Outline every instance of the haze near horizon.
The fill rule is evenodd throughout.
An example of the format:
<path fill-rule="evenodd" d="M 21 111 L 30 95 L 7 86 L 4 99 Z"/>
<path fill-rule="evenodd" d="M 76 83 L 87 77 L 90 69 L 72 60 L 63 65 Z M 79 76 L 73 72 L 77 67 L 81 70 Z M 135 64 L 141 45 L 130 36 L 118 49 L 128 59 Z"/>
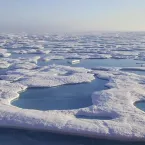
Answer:
<path fill-rule="evenodd" d="M 98 31 L 145 31 L 145 20 L 144 16 L 145 12 L 145 0 L 86 0 L 71 0 L 73 1 L 65 0 L 10 0 L 0 0 L 0 32 L 35 32 L 39 33 L 48 32 L 75 32 Z"/>

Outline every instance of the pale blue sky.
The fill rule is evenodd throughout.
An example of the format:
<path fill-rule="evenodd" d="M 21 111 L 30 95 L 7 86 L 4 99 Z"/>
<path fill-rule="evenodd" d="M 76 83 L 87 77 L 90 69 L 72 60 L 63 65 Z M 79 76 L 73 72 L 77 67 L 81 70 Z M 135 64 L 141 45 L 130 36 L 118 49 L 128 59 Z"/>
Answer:
<path fill-rule="evenodd" d="M 145 30 L 145 0 L 0 0 L 0 31 L 3 32 L 8 31 L 15 32 L 25 31 L 32 32 L 48 32 L 59 31 L 63 32 L 68 31 L 87 31 L 110 30 L 139 31 Z"/>

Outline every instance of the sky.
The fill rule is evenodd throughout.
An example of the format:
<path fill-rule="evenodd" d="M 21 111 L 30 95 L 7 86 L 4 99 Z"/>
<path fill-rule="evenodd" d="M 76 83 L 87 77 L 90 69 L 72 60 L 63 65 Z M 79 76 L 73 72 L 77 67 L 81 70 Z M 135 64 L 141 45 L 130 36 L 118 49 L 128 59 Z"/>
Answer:
<path fill-rule="evenodd" d="M 39 33 L 48 32 L 79 32 L 84 31 L 82 32 L 95 31 L 145 31 L 145 0 L 0 0 L 0 32 L 35 32 Z"/>

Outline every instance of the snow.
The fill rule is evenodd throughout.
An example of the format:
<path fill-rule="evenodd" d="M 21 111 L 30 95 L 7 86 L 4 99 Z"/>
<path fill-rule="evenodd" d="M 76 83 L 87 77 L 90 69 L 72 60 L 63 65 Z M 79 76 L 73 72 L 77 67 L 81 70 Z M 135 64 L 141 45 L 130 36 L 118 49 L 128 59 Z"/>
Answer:
<path fill-rule="evenodd" d="M 22 54 L 49 54 L 51 52 L 48 50 L 43 50 L 42 48 L 40 49 L 31 49 L 21 50 L 17 50 L 13 51 L 13 53 Z"/>
<path fill-rule="evenodd" d="M 60 60 L 64 59 L 64 57 L 59 55 L 52 55 L 48 56 L 49 55 L 45 56 L 43 56 L 42 55 L 41 60 L 47 61 L 52 60 Z"/>
<path fill-rule="evenodd" d="M 9 52 L 8 54 L 7 49 L 4 49 L 0 48 L 0 57 L 8 57 L 12 54 L 10 53 Z"/>
<path fill-rule="evenodd" d="M 113 33 L 105 33 L 101 32 L 103 33 L 99 33 L 93 34 L 94 33 L 87 34 L 83 34 L 57 35 L 53 35 L 49 34 L 43 35 L 43 40 L 41 35 L 31 35 L 25 34 L 27 35 L 6 34 L 4 35 L 0 34 L 1 38 L 0 46 L 5 49 L 1 49 L 0 53 L 3 57 L 3 55 L 8 56 L 12 53 L 25 54 L 33 54 L 55 56 L 60 56 L 63 58 L 85 59 L 89 59 L 112 58 L 120 59 L 129 58 L 135 59 L 144 60 L 145 56 L 144 50 L 145 50 L 144 34 L 141 32 L 136 33 L 130 32 L 123 33 L 119 32 L 117 32 L 117 37 L 115 32 Z M 7 52 L 5 51 L 6 49 L 4 48 L 7 48 L 11 51 Z"/>
<path fill-rule="evenodd" d="M 31 66 L 23 64 L 16 68 L 18 68 L 19 69 L 10 70 L 5 73 L 9 74 L 4 77 L 4 75 L 2 76 L 3 80 L 4 78 L 8 80 L 15 79 L 14 77 L 18 75 L 24 78 L 19 81 L 16 82 L 18 82 L 29 87 L 48 87 L 57 86 L 59 85 L 76 83 L 89 82 L 95 79 L 93 74 L 87 73 L 91 70 L 88 70 L 84 68 L 72 68 L 68 66 L 60 66 L 52 65 L 43 67 L 36 69 L 32 69 L 33 67 L 31 69 Z M 68 75 L 65 75 L 66 74 Z M 10 77 L 12 78 L 9 78 Z"/>
<path fill-rule="evenodd" d="M 18 73 L 18 79 L 22 74 L 23 79 L 19 81 L 9 82 L 4 80 L 0 82 L 1 97 L 0 104 L 0 114 L 1 118 L 0 123 L 2 125 L 14 127 L 27 128 L 38 129 L 42 129 L 50 131 L 54 131 L 80 135 L 96 137 L 118 138 L 121 139 L 144 139 L 144 133 L 145 133 L 143 125 L 145 122 L 144 113 L 138 109 L 132 104 L 135 102 L 144 99 L 145 94 L 144 90 L 145 88 L 143 84 L 141 84 L 143 77 L 145 80 L 144 76 L 137 77 L 136 75 L 126 73 L 115 70 L 102 71 L 96 70 L 91 71 L 83 68 L 72 68 L 68 66 L 57 66 L 53 65 L 48 67 L 42 67 L 41 69 L 35 70 L 36 72 L 29 75 L 24 72 L 20 69 L 24 74 Z M 90 81 L 94 79 L 93 74 L 97 75 L 100 78 L 109 80 L 109 84 L 105 84 L 111 89 L 104 90 L 100 92 L 94 92 L 92 95 L 92 106 L 85 108 L 81 108 L 76 110 L 50 111 L 43 111 L 23 109 L 15 107 L 10 105 L 10 101 L 18 97 L 19 95 L 18 93 L 25 90 L 28 87 L 47 87 L 60 85 L 64 84 L 85 82 Z M 107 116 L 113 119 L 111 120 L 96 120 L 76 118 L 75 115 L 98 116 Z M 62 73 L 72 71 L 72 75 L 68 76 L 59 77 L 58 73 Z M 12 71 L 8 73 L 9 79 L 15 80 L 16 76 L 11 74 L 14 72 Z"/>
<path fill-rule="evenodd" d="M 84 59 L 87 58 L 118 58 L 115 60 L 122 58 L 128 58 L 144 60 L 145 56 L 144 50 L 145 46 L 144 35 L 141 33 L 100 33 L 102 34 L 76 35 L 59 35 L 53 36 L 45 34 L 43 42 L 40 35 L 15 35 L 9 34 L 5 35 L 1 35 L 1 41 L 0 46 L 6 49 L 1 49 L 0 54 L 2 57 L 0 61 L 0 68 L 8 68 L 5 75 L 0 75 L 0 126 L 33 129 L 38 129 L 50 131 L 98 138 L 99 137 L 112 139 L 129 140 L 145 140 L 145 112 L 135 107 L 134 103 L 141 100 L 145 100 L 145 76 L 142 76 L 131 73 L 120 71 L 123 70 L 132 70 L 145 71 L 145 67 L 127 67 L 123 68 L 109 67 L 97 67 L 91 70 L 83 68 L 78 68 L 67 66 L 55 65 L 41 66 L 43 67 L 37 66 L 37 61 L 40 59 L 47 60 L 51 59 L 80 58 Z M 11 105 L 11 101 L 19 97 L 21 92 L 31 87 L 50 87 L 62 85 L 89 82 L 95 79 L 94 75 L 99 78 L 108 80 L 106 86 L 108 89 L 96 92 L 92 92 L 92 106 L 87 107 L 74 110 L 62 110 L 44 111 L 19 108 Z M 16 53 L 42 53 L 45 55 L 28 58 L 20 57 L 16 59 L 8 58 L 3 58 L 9 54 L 8 49 Z M 76 115 L 93 116 L 104 116 L 112 118 L 107 120 L 91 119 L 77 118 Z M 20 47 L 25 49 L 20 51 L 16 50 Z"/>
<path fill-rule="evenodd" d="M 120 70 L 133 71 L 145 71 L 145 67 L 123 67 L 125 68 L 121 68 Z"/>
<path fill-rule="evenodd" d="M 24 77 L 22 75 L 14 74 L 11 75 L 11 74 L 7 75 L 0 75 L 0 79 L 5 80 L 11 82 L 19 80 L 20 79 Z"/>
<path fill-rule="evenodd" d="M 4 60 L 0 59 L 0 69 L 8 68 L 10 65 L 11 64 L 6 61 L 2 61 Z"/>
<path fill-rule="evenodd" d="M 17 63 L 11 66 L 13 70 L 14 69 L 33 69 L 37 68 L 37 65 L 35 63 L 29 62 L 25 62 L 21 63 Z"/>

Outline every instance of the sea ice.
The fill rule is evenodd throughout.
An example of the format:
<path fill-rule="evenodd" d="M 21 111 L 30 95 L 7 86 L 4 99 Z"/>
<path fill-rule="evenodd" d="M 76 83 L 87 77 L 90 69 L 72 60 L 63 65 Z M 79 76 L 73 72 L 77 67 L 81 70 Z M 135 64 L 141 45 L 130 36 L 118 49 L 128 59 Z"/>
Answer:
<path fill-rule="evenodd" d="M 0 69 L 8 68 L 11 64 L 6 61 L 4 61 L 0 59 Z"/>
<path fill-rule="evenodd" d="M 0 126 L 33 129 L 40 129 L 54 132 L 58 132 L 70 134 L 74 134 L 84 136 L 109 138 L 109 139 L 132 140 L 145 140 L 145 113 L 139 109 L 134 104 L 136 101 L 145 100 L 145 76 L 141 76 L 131 73 L 124 72 L 119 70 L 135 70 L 144 71 L 144 67 L 112 68 L 108 68 L 100 67 L 90 70 L 83 68 L 79 68 L 57 65 L 50 65 L 42 67 L 36 66 L 37 62 L 40 58 L 53 59 L 61 57 L 62 58 L 84 58 L 82 59 L 91 58 L 118 58 L 115 60 L 122 58 L 128 58 L 144 60 L 145 56 L 144 52 L 145 48 L 145 44 L 144 33 L 127 32 L 123 33 L 116 32 L 108 33 L 102 33 L 92 34 L 64 35 L 45 35 L 42 40 L 40 35 L 19 35 L 9 34 L 1 35 L 1 41 L 0 46 L 6 49 L 0 49 L 0 56 L 2 56 L 0 64 L 1 68 L 11 67 L 6 71 L 6 75 L 1 75 L 0 86 Z M 18 98 L 20 93 L 30 87 L 49 87 L 74 83 L 80 83 L 89 82 L 95 79 L 94 75 L 102 79 L 106 79 L 109 81 L 105 86 L 109 89 L 97 92 L 92 92 L 92 106 L 87 107 L 74 110 L 63 110 L 45 111 L 22 109 L 11 105 L 11 100 Z M 17 53 L 28 53 L 26 54 L 37 52 L 42 53 L 46 56 L 39 56 L 36 58 L 19 58 L 15 59 L 9 58 L 3 58 L 11 54 L 6 50 L 13 51 Z M 97 118 L 99 116 L 112 118 L 111 120 L 83 119 L 75 117 L 78 115 L 81 116 L 89 116 L 88 118 L 92 116 Z M 24 51 L 17 51 L 17 48 L 24 49 Z"/>
<path fill-rule="evenodd" d="M 8 57 L 12 54 L 10 53 L 9 52 L 8 54 L 7 49 L 4 49 L 0 48 L 0 57 Z"/>

